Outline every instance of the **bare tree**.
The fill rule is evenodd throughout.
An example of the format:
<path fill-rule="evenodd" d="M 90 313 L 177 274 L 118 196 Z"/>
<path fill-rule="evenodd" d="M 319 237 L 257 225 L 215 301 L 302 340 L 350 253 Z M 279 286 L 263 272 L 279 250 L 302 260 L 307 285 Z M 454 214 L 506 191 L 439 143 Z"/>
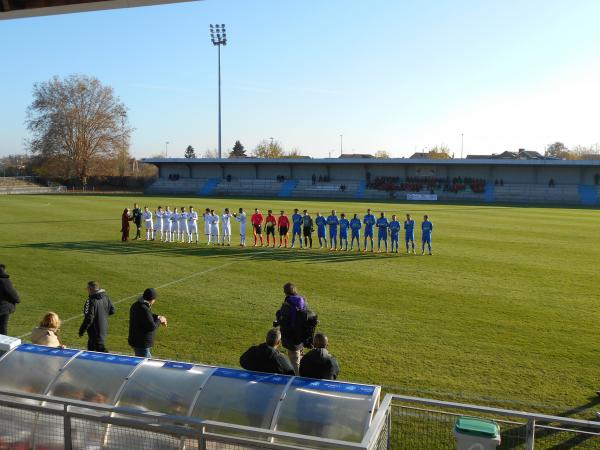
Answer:
<path fill-rule="evenodd" d="M 378 150 L 374 155 L 375 158 L 382 159 L 389 159 L 390 157 L 390 153 L 385 150 Z"/>
<path fill-rule="evenodd" d="M 208 148 L 207 148 L 203 154 L 202 156 L 203 158 L 214 159 L 218 158 L 218 150 L 215 148 L 212 149 Z"/>
<path fill-rule="evenodd" d="M 443 144 L 439 146 L 435 146 L 429 150 L 428 155 L 428 159 L 450 159 L 450 149 L 445 145 Z"/>
<path fill-rule="evenodd" d="M 122 160 L 126 160 L 131 129 L 127 124 L 127 110 L 110 86 L 103 86 L 97 78 L 84 75 L 72 75 L 64 79 L 55 77 L 49 81 L 34 84 L 32 104 L 28 107 L 26 124 L 33 136 L 29 144 L 32 153 L 51 159 L 62 158 L 68 165 L 70 170 L 84 183 L 90 172 L 91 165 L 94 160 L 118 156 Z"/>

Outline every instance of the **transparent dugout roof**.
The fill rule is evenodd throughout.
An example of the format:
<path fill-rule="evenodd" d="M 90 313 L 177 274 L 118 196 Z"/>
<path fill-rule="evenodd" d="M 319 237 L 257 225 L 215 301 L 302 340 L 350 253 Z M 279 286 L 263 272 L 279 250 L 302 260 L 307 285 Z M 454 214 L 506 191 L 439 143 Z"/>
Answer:
<path fill-rule="evenodd" d="M 374 386 L 270 374 L 171 361 L 165 361 L 68 349 L 58 349 L 24 343 L 0 358 L 0 389 L 42 394 L 135 410 L 186 416 L 228 424 L 240 425 L 351 442 L 361 441 L 378 406 L 380 387 Z"/>

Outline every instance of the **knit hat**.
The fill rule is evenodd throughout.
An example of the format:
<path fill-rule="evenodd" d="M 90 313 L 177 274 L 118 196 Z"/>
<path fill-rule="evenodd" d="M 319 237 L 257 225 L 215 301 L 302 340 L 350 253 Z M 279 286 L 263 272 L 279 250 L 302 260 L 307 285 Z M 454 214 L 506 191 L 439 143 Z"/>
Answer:
<path fill-rule="evenodd" d="M 144 300 L 149 301 L 158 298 L 158 294 L 155 288 L 148 288 L 143 292 L 143 296 L 142 296 Z"/>

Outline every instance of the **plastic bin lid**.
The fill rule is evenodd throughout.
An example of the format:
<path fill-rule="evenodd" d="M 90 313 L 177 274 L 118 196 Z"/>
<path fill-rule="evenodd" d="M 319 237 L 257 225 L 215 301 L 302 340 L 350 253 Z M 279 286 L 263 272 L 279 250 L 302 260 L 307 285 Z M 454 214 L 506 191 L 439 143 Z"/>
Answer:
<path fill-rule="evenodd" d="M 457 421 L 455 425 L 455 430 L 457 433 L 475 436 L 490 438 L 494 439 L 500 437 L 500 429 L 497 423 L 493 421 L 484 419 L 462 416 Z"/>

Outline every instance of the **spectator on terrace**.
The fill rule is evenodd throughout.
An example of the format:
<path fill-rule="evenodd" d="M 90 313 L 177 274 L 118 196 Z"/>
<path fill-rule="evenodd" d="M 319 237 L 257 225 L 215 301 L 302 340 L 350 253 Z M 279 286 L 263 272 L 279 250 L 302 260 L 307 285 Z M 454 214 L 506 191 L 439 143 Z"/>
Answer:
<path fill-rule="evenodd" d="M 250 347 L 240 358 L 240 365 L 247 370 L 286 375 L 294 375 L 294 370 L 288 358 L 281 353 L 278 348 L 281 344 L 281 332 L 276 327 L 267 332 L 265 343 Z"/>
<path fill-rule="evenodd" d="M 549 187 L 554 187 L 555 185 L 554 179 L 552 177 L 549 181 Z"/>
<path fill-rule="evenodd" d="M 42 345 L 50 347 L 63 347 L 58 336 L 61 324 L 59 317 L 55 312 L 47 312 L 42 319 L 38 327 L 32 330 L 31 338 L 32 344 Z"/>
<path fill-rule="evenodd" d="M 316 175 L 314 174 L 313 173 L 311 178 L 312 180 L 312 185 L 315 185 L 316 183 Z"/>
<path fill-rule="evenodd" d="M 18 293 L 13 286 L 5 269 L 5 265 L 0 263 L 0 335 L 7 335 L 7 327 L 10 314 L 14 313 L 16 304 L 20 302 L 20 298 Z"/>
<path fill-rule="evenodd" d="M 318 333 L 314 335 L 313 344 L 314 348 L 307 353 L 302 359 L 300 365 L 300 376 L 320 379 L 335 380 L 340 372 L 340 368 L 336 358 L 331 355 L 327 349 L 328 343 L 328 339 L 326 335 L 322 333 Z"/>

